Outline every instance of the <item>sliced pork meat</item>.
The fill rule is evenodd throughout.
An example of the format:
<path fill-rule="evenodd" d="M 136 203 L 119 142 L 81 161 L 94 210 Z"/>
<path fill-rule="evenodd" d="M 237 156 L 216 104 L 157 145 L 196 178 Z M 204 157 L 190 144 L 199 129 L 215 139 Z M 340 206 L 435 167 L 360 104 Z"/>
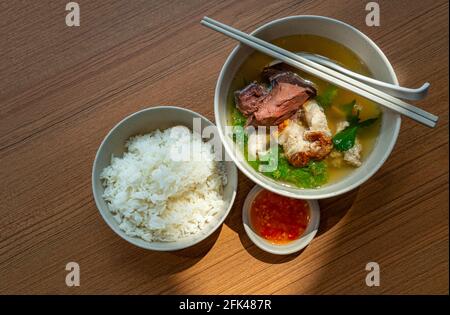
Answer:
<path fill-rule="evenodd" d="M 282 70 L 285 68 L 279 68 L 274 66 L 272 67 L 267 67 L 263 70 L 262 75 L 263 78 L 271 83 L 272 87 L 273 86 L 280 83 L 287 83 L 299 86 L 305 88 L 307 93 L 309 94 L 311 98 L 316 96 L 316 90 L 311 82 L 304 79 L 295 73 L 287 70 Z M 284 65 L 283 63 L 279 65 Z"/>
<path fill-rule="evenodd" d="M 258 110 L 260 104 L 268 94 L 269 92 L 265 87 L 254 82 L 247 86 L 243 89 L 235 92 L 235 101 L 236 105 L 243 115 L 247 117 L 251 116 L 254 112 Z"/>
<path fill-rule="evenodd" d="M 238 109 L 248 118 L 247 125 L 255 125 L 272 126 L 277 125 L 297 112 L 300 107 L 308 100 L 316 95 L 316 90 L 309 82 L 304 80 L 296 74 L 292 72 L 274 70 L 271 76 L 262 75 L 269 80 L 272 89 L 267 89 L 263 86 L 256 83 L 252 83 L 240 91 L 235 92 L 235 98 Z"/>
<path fill-rule="evenodd" d="M 277 63 L 275 64 L 264 68 L 261 74 L 263 79 L 266 81 L 271 81 L 271 77 L 279 73 L 284 72 L 290 72 L 295 73 L 296 69 L 293 67 L 284 63 Z"/>
<path fill-rule="evenodd" d="M 297 112 L 298 110 L 311 96 L 304 87 L 288 83 L 280 82 L 273 86 L 270 92 L 259 105 L 258 110 L 253 113 L 254 117 L 252 123 L 257 125 L 272 126 L 277 125 Z"/>

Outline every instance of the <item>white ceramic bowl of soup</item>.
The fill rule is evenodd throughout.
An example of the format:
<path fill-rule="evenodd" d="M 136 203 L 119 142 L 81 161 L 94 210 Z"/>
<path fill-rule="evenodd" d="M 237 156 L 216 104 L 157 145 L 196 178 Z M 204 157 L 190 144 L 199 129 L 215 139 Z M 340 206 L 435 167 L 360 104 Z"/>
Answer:
<path fill-rule="evenodd" d="M 397 140 L 401 122 L 400 115 L 380 107 L 382 118 L 380 130 L 371 151 L 365 158 L 361 166 L 356 168 L 340 179 L 317 188 L 300 188 L 275 180 L 260 173 L 249 165 L 244 156 L 228 133 L 226 127 L 229 123 L 230 114 L 228 98 L 231 88 L 231 83 L 244 61 L 255 51 L 240 43 L 231 53 L 227 59 L 220 73 L 216 87 L 214 104 L 215 114 L 215 119 L 221 139 L 226 150 L 241 171 L 253 181 L 259 185 L 275 193 L 289 197 L 307 199 L 322 199 L 339 195 L 356 188 L 369 179 L 383 164 L 390 154 Z M 379 47 L 365 35 L 354 27 L 334 19 L 318 16 L 292 16 L 270 22 L 256 29 L 252 34 L 265 40 L 269 41 L 288 36 L 302 34 L 316 35 L 330 39 L 350 49 L 367 67 L 374 78 L 398 85 L 398 80 L 390 63 Z"/>

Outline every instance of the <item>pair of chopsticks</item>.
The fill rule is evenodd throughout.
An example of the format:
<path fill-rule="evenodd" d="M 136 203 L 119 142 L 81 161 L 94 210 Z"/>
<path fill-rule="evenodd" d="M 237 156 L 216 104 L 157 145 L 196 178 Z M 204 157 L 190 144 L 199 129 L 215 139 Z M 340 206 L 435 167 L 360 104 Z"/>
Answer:
<path fill-rule="evenodd" d="M 435 127 L 438 120 L 438 116 L 432 114 L 364 83 L 356 80 L 332 69 L 326 67 L 272 44 L 251 35 L 245 33 L 227 25 L 214 20 L 208 17 L 204 17 L 201 22 L 202 25 L 221 33 L 274 58 L 339 87 L 353 92 L 412 119 L 429 127 Z"/>

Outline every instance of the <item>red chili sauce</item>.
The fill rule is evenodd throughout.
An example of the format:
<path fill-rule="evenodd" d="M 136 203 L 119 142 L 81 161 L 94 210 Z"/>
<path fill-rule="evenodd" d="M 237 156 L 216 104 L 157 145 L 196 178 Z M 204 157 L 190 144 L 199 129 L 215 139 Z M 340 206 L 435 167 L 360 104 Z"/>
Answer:
<path fill-rule="evenodd" d="M 310 219 L 308 201 L 290 198 L 275 194 L 267 190 L 262 190 L 256 197 L 251 205 L 250 216 L 252 226 L 259 235 L 273 243 L 278 244 L 283 244 L 299 238 L 305 231 Z"/>

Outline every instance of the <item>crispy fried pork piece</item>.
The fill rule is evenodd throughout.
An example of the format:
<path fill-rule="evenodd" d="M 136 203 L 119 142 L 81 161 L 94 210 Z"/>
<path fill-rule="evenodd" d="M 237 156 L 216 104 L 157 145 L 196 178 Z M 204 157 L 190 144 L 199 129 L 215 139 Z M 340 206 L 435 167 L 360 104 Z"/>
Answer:
<path fill-rule="evenodd" d="M 309 156 L 316 160 L 321 160 L 325 158 L 329 154 L 333 148 L 332 137 L 323 131 L 313 131 L 309 130 L 304 132 L 304 138 L 310 142 L 310 149 Z"/>
<path fill-rule="evenodd" d="M 235 98 L 238 109 L 248 118 L 247 124 L 269 126 L 277 125 L 297 112 L 298 109 L 309 99 L 316 95 L 316 91 L 314 87 L 294 73 L 290 72 L 277 72 L 270 79 L 271 88 L 270 92 L 261 85 L 252 83 L 240 91 L 235 92 Z"/>
<path fill-rule="evenodd" d="M 301 167 L 306 166 L 311 159 L 316 160 L 324 159 L 331 151 L 333 146 L 331 137 L 322 131 L 313 131 L 309 130 L 303 125 L 301 121 L 288 119 L 282 123 L 283 127 L 278 136 L 278 141 L 283 147 L 286 156 L 292 166 Z"/>
<path fill-rule="evenodd" d="M 298 167 L 306 166 L 311 159 L 316 160 L 320 160 L 325 158 L 331 152 L 333 147 L 331 133 L 324 112 L 315 101 L 308 101 L 303 107 L 295 119 L 289 119 L 284 121 L 279 127 L 278 142 L 282 145 L 287 158 L 292 165 Z M 302 122 L 302 117 L 306 122 Z"/>
<path fill-rule="evenodd" d="M 279 127 L 278 139 L 278 143 L 282 145 L 284 150 L 285 155 L 288 160 L 293 166 L 300 167 L 307 165 L 309 161 L 309 157 L 308 153 L 310 149 L 310 144 L 303 136 L 306 130 L 301 121 L 288 119 L 283 122 Z"/>

